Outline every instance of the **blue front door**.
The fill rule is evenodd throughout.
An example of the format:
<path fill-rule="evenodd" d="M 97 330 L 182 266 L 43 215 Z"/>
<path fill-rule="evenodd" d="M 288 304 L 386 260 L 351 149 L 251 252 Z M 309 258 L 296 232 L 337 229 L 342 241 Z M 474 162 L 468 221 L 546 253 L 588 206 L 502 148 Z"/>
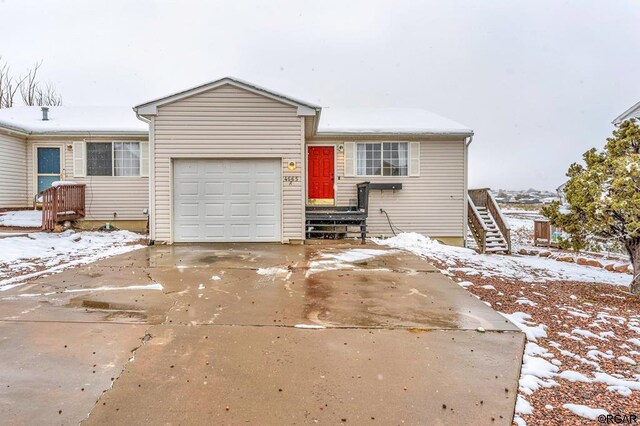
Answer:
<path fill-rule="evenodd" d="M 61 166 L 60 162 L 61 158 L 61 149 L 58 147 L 37 147 L 37 187 L 38 193 L 50 187 L 53 182 L 60 180 L 61 176 Z"/>

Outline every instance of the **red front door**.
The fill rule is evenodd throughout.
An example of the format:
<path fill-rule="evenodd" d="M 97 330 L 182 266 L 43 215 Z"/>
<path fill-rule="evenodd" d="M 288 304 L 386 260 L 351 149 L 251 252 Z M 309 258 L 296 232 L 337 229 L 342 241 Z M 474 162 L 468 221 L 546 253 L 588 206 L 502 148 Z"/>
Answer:
<path fill-rule="evenodd" d="M 308 196 L 309 204 L 334 204 L 334 147 L 330 146 L 308 146 L 308 159 L 307 163 L 308 169 Z"/>

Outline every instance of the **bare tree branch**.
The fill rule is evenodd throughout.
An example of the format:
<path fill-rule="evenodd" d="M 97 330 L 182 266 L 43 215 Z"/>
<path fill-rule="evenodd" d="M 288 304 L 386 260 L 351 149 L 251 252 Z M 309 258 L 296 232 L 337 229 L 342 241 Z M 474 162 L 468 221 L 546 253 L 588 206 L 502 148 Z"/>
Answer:
<path fill-rule="evenodd" d="M 26 76 L 22 79 L 22 83 L 20 85 L 20 91 L 22 99 L 25 105 L 32 106 L 37 105 L 36 98 L 36 94 L 39 88 L 39 83 L 37 80 L 37 75 L 40 68 L 42 64 L 41 60 L 35 64 L 33 68 L 29 70 Z"/>

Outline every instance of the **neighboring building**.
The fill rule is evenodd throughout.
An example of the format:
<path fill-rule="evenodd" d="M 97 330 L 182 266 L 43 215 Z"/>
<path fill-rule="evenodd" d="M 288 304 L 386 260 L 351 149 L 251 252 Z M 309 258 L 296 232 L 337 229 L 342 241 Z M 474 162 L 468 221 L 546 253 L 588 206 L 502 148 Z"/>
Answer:
<path fill-rule="evenodd" d="M 148 127 L 137 119 L 131 109 L 124 107 L 49 107 L 48 120 L 43 120 L 43 113 L 40 107 L 14 107 L 0 110 L 0 208 L 16 208 L 33 207 L 37 194 L 59 180 L 68 180 L 87 184 L 86 195 L 86 221 L 81 224 L 91 227 L 102 225 L 106 222 L 116 223 L 123 228 L 144 230 L 146 225 L 144 209 L 148 208 L 149 189 L 148 168 Z"/>
<path fill-rule="evenodd" d="M 355 205 L 357 182 L 402 183 L 402 190 L 371 190 L 367 223 L 370 235 L 392 234 L 384 209 L 397 229 L 421 234 L 462 246 L 466 227 L 467 197 L 467 151 L 473 132 L 465 126 L 420 109 L 352 109 L 322 108 L 230 77 L 136 106 L 135 114 L 126 109 L 50 107 L 48 121 L 43 121 L 39 108 L 23 107 L 0 110 L 0 143 L 5 155 L 0 158 L 0 208 L 33 206 L 34 197 L 55 180 L 64 179 L 87 183 L 87 223 L 113 222 L 116 226 L 140 228 L 146 224 L 146 208 L 149 214 L 150 239 L 159 242 L 234 241 L 268 241 L 288 243 L 305 240 L 305 210 L 308 205 Z"/>
<path fill-rule="evenodd" d="M 613 124 L 617 126 L 618 125 L 624 121 L 629 119 L 632 118 L 639 118 L 640 116 L 640 102 L 638 102 L 628 109 L 621 114 L 612 121 Z"/>

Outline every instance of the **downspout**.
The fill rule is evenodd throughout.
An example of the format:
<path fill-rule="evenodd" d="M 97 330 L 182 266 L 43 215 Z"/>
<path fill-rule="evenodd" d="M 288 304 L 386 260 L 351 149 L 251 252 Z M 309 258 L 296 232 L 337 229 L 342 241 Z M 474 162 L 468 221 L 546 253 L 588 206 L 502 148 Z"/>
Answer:
<path fill-rule="evenodd" d="M 465 138 L 464 155 L 464 193 L 462 198 L 463 200 L 463 243 L 464 247 L 467 247 L 467 239 L 468 209 L 467 205 L 468 201 L 468 149 L 473 140 L 473 135 L 468 136 L 470 137 Z"/>
<path fill-rule="evenodd" d="M 154 151 L 154 120 L 140 115 L 139 116 L 138 111 L 135 107 L 134 109 L 137 118 L 149 125 L 148 140 L 148 147 L 149 151 L 148 156 L 148 169 L 149 193 L 147 217 L 149 230 L 148 241 L 149 246 L 155 244 L 155 211 L 154 206 L 155 204 L 153 188 L 155 187 L 154 158 L 152 154 Z"/>

